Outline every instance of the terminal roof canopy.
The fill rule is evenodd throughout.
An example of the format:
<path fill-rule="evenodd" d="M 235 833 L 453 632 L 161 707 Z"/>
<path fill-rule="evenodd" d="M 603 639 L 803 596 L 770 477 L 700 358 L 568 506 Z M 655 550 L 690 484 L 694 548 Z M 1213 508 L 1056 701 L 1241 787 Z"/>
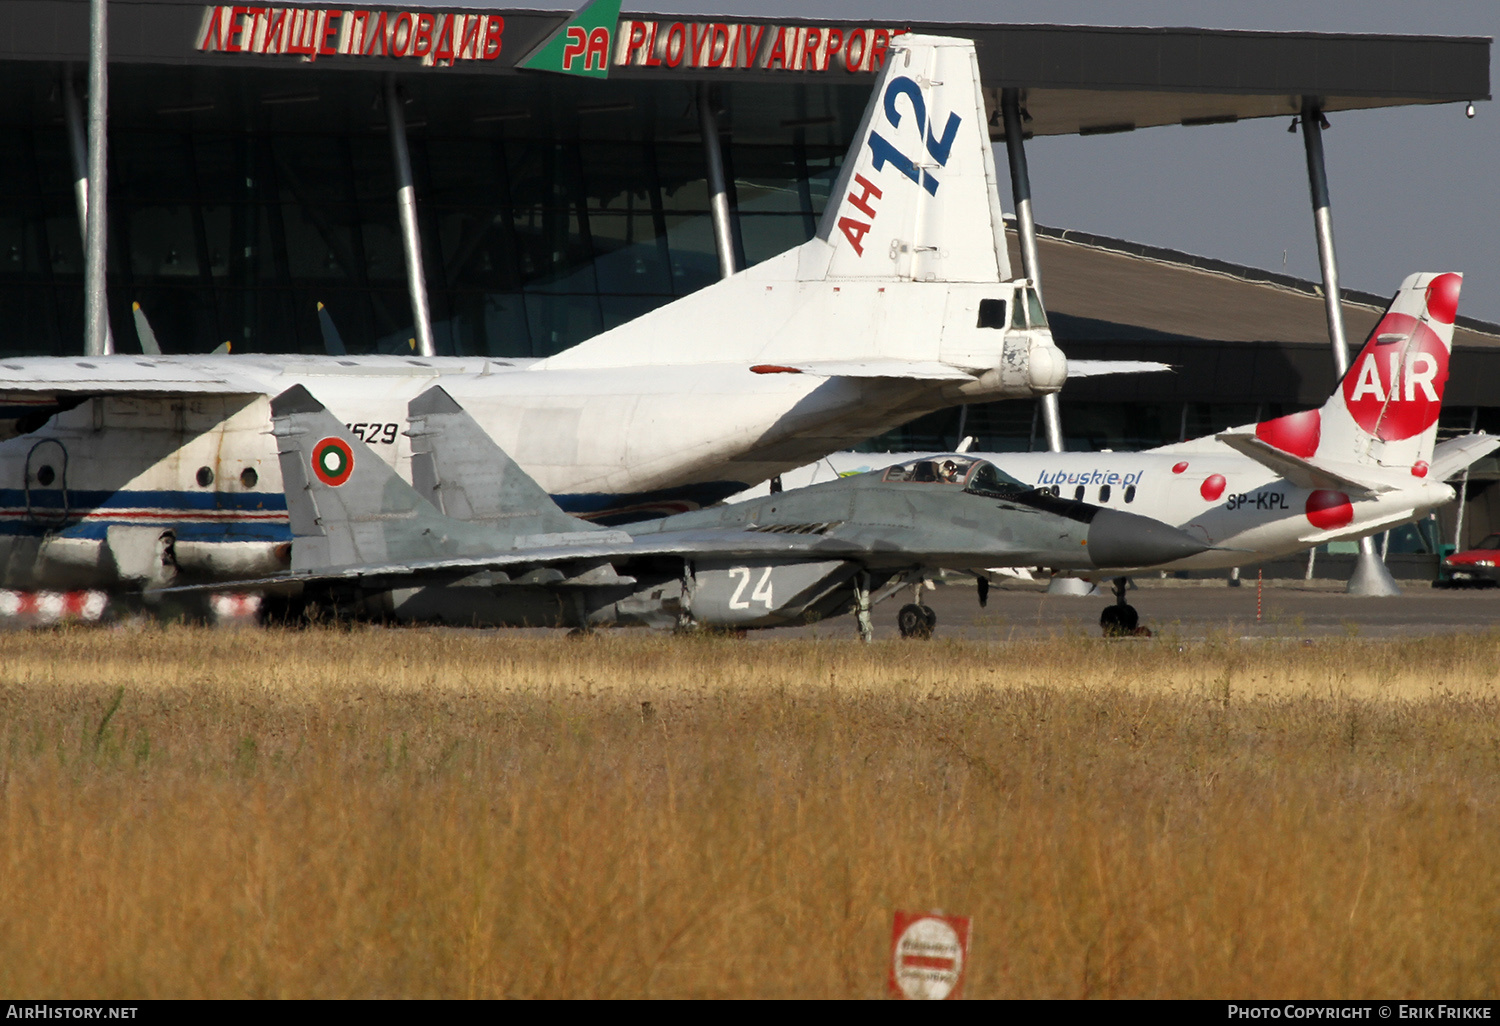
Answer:
<path fill-rule="evenodd" d="M 853 71 L 829 54 L 829 38 L 870 40 L 904 30 L 974 38 L 988 101 L 995 105 L 1003 88 L 1022 89 L 1030 135 L 1095 134 L 1168 124 L 1212 124 L 1256 117 L 1291 116 L 1307 103 L 1327 111 L 1489 99 L 1489 38 L 1158 28 L 915 22 L 880 26 L 859 19 L 857 6 L 845 21 L 622 13 L 611 53 L 610 79 L 848 86 L 863 95 L 875 71 L 868 61 Z M 451 68 L 383 56 L 353 55 L 330 44 L 316 60 L 204 49 L 200 44 L 212 11 L 243 20 L 245 11 L 271 10 L 182 0 L 118 0 L 111 4 L 111 59 L 116 62 L 341 71 L 392 71 L 411 76 L 549 75 L 516 67 L 571 17 L 573 12 L 516 9 L 492 0 L 459 0 L 451 5 L 416 3 L 367 4 L 338 16 L 344 20 L 373 11 L 432 12 L 444 20 L 454 11 L 491 10 L 504 17 L 504 30 L 487 59 L 453 61 Z M 8 33 L 0 35 L 0 60 L 87 60 L 88 0 L 5 0 Z M 743 60 L 712 60 L 684 40 L 708 40 L 715 27 L 757 40 L 758 53 Z M 637 26 L 650 32 L 650 45 L 660 55 L 675 29 L 679 36 L 677 61 L 649 60 L 639 45 L 628 45 Z M 344 11 L 335 5 L 309 2 L 284 9 Z M 841 114 L 827 119 L 844 138 L 853 131 Z M 772 45 L 785 50 L 779 65 Z M 225 45 L 238 47 L 236 34 Z"/>

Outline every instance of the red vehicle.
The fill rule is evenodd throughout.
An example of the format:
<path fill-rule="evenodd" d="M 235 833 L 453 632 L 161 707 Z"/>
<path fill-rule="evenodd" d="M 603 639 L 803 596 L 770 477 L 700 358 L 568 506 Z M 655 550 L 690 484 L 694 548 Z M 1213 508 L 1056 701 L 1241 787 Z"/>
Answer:
<path fill-rule="evenodd" d="M 1500 534 L 1491 534 L 1485 538 L 1474 548 L 1452 554 L 1443 560 L 1445 575 L 1453 584 L 1473 584 L 1492 585 L 1500 583 Z"/>

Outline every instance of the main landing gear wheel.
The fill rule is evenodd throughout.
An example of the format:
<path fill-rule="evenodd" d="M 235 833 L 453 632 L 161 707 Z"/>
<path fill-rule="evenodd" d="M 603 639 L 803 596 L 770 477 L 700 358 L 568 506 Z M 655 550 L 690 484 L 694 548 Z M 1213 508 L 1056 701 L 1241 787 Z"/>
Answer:
<path fill-rule="evenodd" d="M 1132 605 L 1125 604 L 1106 607 L 1101 613 L 1099 621 L 1101 629 L 1106 637 L 1121 637 L 1134 635 L 1139 628 L 1139 615 Z"/>
<path fill-rule="evenodd" d="M 899 610 L 897 618 L 898 629 L 903 638 L 916 638 L 922 640 L 930 638 L 935 628 L 937 620 L 935 612 L 928 607 L 912 603 L 904 606 Z"/>
<path fill-rule="evenodd" d="M 1105 608 L 1101 613 L 1099 623 L 1105 637 L 1112 638 L 1135 636 L 1151 637 L 1150 629 L 1139 624 L 1139 616 L 1135 608 L 1124 601 L 1129 578 L 1121 577 L 1112 581 L 1117 604 Z"/>

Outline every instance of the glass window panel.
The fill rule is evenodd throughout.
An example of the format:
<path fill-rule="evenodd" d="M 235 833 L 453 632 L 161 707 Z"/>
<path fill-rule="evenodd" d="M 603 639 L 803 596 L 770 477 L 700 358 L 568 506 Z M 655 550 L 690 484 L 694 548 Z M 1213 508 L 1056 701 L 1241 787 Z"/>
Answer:
<path fill-rule="evenodd" d="M 648 150 L 639 144 L 592 143 L 585 141 L 580 144 L 589 208 L 608 210 L 616 212 L 649 209 L 650 168 L 646 165 Z"/>
<path fill-rule="evenodd" d="M 520 282 L 507 224 L 499 213 L 477 208 L 440 210 L 435 216 L 444 262 L 441 278 L 457 287 L 485 287 L 510 290 L 519 287 Z"/>
<path fill-rule="evenodd" d="M 707 211 L 709 207 L 704 153 L 701 144 L 695 142 L 690 144 L 664 143 L 655 146 L 664 209 L 670 211 Z"/>
<path fill-rule="evenodd" d="M 403 279 L 401 283 L 370 288 L 365 294 L 369 297 L 373 313 L 372 336 L 353 340 L 359 348 L 350 347 L 351 352 L 379 353 L 408 355 L 415 350 L 415 330 L 409 292 Z"/>
<path fill-rule="evenodd" d="M 433 324 L 435 345 L 439 354 L 488 356 L 500 358 L 526 358 L 532 355 L 524 298 L 518 293 L 489 293 L 464 291 L 444 295 L 444 307 L 452 312 L 449 316 Z"/>
<path fill-rule="evenodd" d="M 650 293 L 670 293 L 672 285 L 670 268 L 664 250 L 656 235 L 654 219 L 648 211 L 644 213 L 590 213 L 589 224 L 596 254 L 595 266 L 600 292 L 633 294 Z"/>
<path fill-rule="evenodd" d="M 394 211 L 396 202 L 395 174 L 392 151 L 388 134 L 384 132 L 367 134 L 358 134 L 347 137 L 348 152 L 350 164 L 348 196 L 369 212 L 385 205 Z"/>
<path fill-rule="evenodd" d="M 299 205 L 283 204 L 281 211 L 290 274 L 294 278 L 317 278 L 332 279 L 356 277 L 357 269 L 353 235 L 347 210 L 309 209 Z"/>
<path fill-rule="evenodd" d="M 688 294 L 719 279 L 719 264 L 710 216 L 706 213 L 696 216 L 668 215 L 666 219 L 669 253 L 674 291 L 679 295 Z"/>
<path fill-rule="evenodd" d="M 277 136 L 272 139 L 272 153 L 282 202 L 320 208 L 330 204 L 342 204 L 354 199 L 357 174 L 351 172 L 348 137 L 334 135 L 301 134 L 294 136 Z M 394 205 L 394 186 L 385 192 Z M 385 164 L 391 165 L 388 149 Z"/>
<path fill-rule="evenodd" d="M 576 210 L 532 209 L 527 211 L 524 220 L 517 218 L 516 233 L 523 255 L 521 268 L 526 290 L 557 292 L 594 292 L 597 288 L 592 252 Z"/>
<path fill-rule="evenodd" d="M 45 221 L 50 269 L 54 275 L 82 275 L 84 270 L 82 243 L 77 216 L 72 210 L 47 216 Z"/>
<path fill-rule="evenodd" d="M 519 293 L 492 293 L 484 296 L 482 320 L 485 349 L 488 355 L 499 357 L 530 357 L 535 351 L 526 312 L 526 301 Z"/>
<path fill-rule="evenodd" d="M 844 154 L 842 150 L 828 151 L 814 156 L 813 147 L 809 147 L 808 161 L 809 169 L 808 187 L 814 215 L 820 216 L 827 205 L 830 193 L 840 172 Z"/>
<path fill-rule="evenodd" d="M 128 211 L 130 260 L 131 272 L 139 279 L 196 277 L 199 273 L 196 232 L 192 208 L 182 205 L 136 207 Z"/>
<path fill-rule="evenodd" d="M 112 131 L 109 136 L 109 181 L 111 200 L 127 196 L 131 202 L 145 205 L 190 202 L 197 197 L 197 185 L 193 178 L 193 164 L 188 135 L 176 133 Z"/>
<path fill-rule="evenodd" d="M 334 287 L 301 289 L 294 295 L 295 313 L 300 325 L 306 325 L 309 315 L 314 352 L 336 351 L 339 344 L 349 353 L 374 353 L 371 296 L 366 290 Z M 319 312 L 318 303 L 325 308 Z"/>
<path fill-rule="evenodd" d="M 365 272 L 370 281 L 404 281 L 406 277 L 405 255 L 396 211 L 392 209 L 388 216 L 371 217 L 367 214 L 360 227 L 365 260 Z"/>
<path fill-rule="evenodd" d="M 8 214 L 0 213 L 0 277 L 20 277 L 43 272 L 41 248 L 38 233 L 40 226 L 36 220 L 16 213 Z"/>
<path fill-rule="evenodd" d="M 7 159 L 0 162 L 0 196 L 11 202 L 24 202 L 34 197 L 36 192 L 32 166 L 32 133 L 20 128 L 7 126 L 0 129 L 0 153 L 7 154 Z M 67 182 L 71 186 L 71 175 Z"/>
<path fill-rule="evenodd" d="M 223 278 L 229 276 L 233 249 L 232 237 L 234 224 L 233 217 L 239 210 L 225 206 L 205 206 L 202 212 L 208 249 L 207 257 L 209 273 L 215 278 Z"/>
<path fill-rule="evenodd" d="M 162 352 L 168 354 L 202 353 L 212 350 L 219 343 L 212 292 L 202 287 L 161 286 L 157 287 L 136 285 L 132 298 L 141 305 Z M 126 308 L 124 316 L 111 309 L 112 330 L 119 352 L 142 352 L 134 318 Z"/>
<path fill-rule="evenodd" d="M 673 297 L 665 295 L 649 296 L 615 296 L 605 295 L 600 297 L 603 330 L 608 330 L 635 319 L 670 302 Z"/>
<path fill-rule="evenodd" d="M 66 297 L 78 311 L 77 316 L 69 320 L 67 338 L 71 345 L 60 344 L 55 309 L 58 304 L 54 290 L 16 283 L 0 285 L 0 352 L 9 355 L 61 355 L 82 352 L 82 289 L 72 289 Z"/>
<path fill-rule="evenodd" d="M 534 356 L 552 355 L 599 333 L 602 329 L 598 297 L 593 295 L 562 295 L 529 293 L 524 297 Z"/>
<path fill-rule="evenodd" d="M 742 207 L 740 225 L 747 264 L 752 265 L 801 245 L 810 238 L 806 228 L 806 221 L 800 214 L 744 216 Z"/>

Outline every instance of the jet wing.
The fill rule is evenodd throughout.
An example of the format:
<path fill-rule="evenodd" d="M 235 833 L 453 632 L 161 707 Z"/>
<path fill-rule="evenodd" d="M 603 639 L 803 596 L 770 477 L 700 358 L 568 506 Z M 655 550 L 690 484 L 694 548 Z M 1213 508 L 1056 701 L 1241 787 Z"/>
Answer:
<path fill-rule="evenodd" d="M 95 358 L 26 360 L 22 359 L 0 360 L 0 441 L 34 430 L 55 414 L 75 407 L 91 397 L 110 395 L 158 397 L 169 396 L 251 396 L 263 394 L 265 389 L 253 380 L 234 371 L 227 358 L 222 369 L 204 365 L 209 361 L 196 361 L 191 364 L 140 357 L 114 356 Z"/>
<path fill-rule="evenodd" d="M 265 393 L 263 387 L 249 377 L 235 372 L 231 357 L 225 357 L 220 368 L 218 360 L 199 359 L 190 363 L 172 360 L 157 360 L 147 357 L 110 356 L 94 358 L 28 360 L 24 359 L 0 360 L 0 397 L 87 396 L 112 394 L 158 395 L 163 394 L 256 395 Z"/>
<path fill-rule="evenodd" d="M 1469 434 L 1444 441 L 1436 445 L 1429 477 L 1436 481 L 1446 481 L 1456 476 L 1476 461 L 1488 455 L 1500 446 L 1500 435 Z"/>
<path fill-rule="evenodd" d="M 868 551 L 848 541 L 816 536 L 801 536 L 748 531 L 699 530 L 635 539 L 620 530 L 580 535 L 577 543 L 526 548 L 471 557 L 358 564 L 304 571 L 291 571 L 248 580 L 179 586 L 162 589 L 162 593 L 187 593 L 282 590 L 293 585 L 328 585 L 351 582 L 374 590 L 444 584 L 479 573 L 495 574 L 494 584 L 596 585 L 614 583 L 633 583 L 633 579 L 598 574 L 598 565 L 654 556 L 676 556 L 726 558 L 772 556 L 779 558 L 834 559 L 862 555 Z"/>

